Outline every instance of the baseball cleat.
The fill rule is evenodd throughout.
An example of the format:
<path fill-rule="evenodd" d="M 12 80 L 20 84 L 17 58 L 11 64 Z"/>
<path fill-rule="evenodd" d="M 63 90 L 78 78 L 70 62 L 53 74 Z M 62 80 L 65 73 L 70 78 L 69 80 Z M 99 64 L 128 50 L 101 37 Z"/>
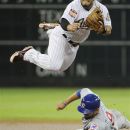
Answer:
<path fill-rule="evenodd" d="M 31 46 L 27 46 L 29 47 L 26 47 L 22 50 L 21 51 L 17 51 L 11 55 L 10 60 L 11 64 L 12 63 L 18 62 L 23 60 L 23 58 L 24 54 L 29 50 L 34 48 Z"/>

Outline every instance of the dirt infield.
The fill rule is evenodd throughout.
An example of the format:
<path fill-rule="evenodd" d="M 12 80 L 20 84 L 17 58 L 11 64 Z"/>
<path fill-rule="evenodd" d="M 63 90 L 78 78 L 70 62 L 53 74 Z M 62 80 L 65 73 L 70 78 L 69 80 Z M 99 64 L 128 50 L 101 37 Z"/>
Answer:
<path fill-rule="evenodd" d="M 75 130 L 82 127 L 81 126 L 81 125 L 77 123 L 22 123 L 24 122 L 20 123 L 16 123 L 8 122 L 9 123 L 2 122 L 4 123 L 0 123 L 0 130 Z"/>
<path fill-rule="evenodd" d="M 2 123 L 1 121 L 0 126 L 0 130 L 75 130 L 81 128 L 81 124 L 75 123 L 27 123 L 21 122 L 23 123 L 14 123 L 10 122 L 6 123 L 4 122 Z M 121 129 L 124 130 L 129 130 L 127 129 Z"/>

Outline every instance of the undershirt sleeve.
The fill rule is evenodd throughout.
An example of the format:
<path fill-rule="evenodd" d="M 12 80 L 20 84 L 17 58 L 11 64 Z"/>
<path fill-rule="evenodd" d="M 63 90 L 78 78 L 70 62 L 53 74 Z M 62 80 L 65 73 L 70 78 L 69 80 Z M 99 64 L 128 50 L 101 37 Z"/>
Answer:
<path fill-rule="evenodd" d="M 60 24 L 63 30 L 67 31 L 67 26 L 70 24 L 68 20 L 64 18 L 63 17 L 60 21 Z"/>

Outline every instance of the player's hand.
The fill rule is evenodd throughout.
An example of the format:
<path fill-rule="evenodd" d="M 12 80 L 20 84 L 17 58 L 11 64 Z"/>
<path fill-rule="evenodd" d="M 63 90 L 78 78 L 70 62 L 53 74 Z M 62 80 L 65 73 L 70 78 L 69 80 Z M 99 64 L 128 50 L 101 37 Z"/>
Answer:
<path fill-rule="evenodd" d="M 66 105 L 63 101 L 62 103 L 58 104 L 56 109 L 58 110 L 56 111 L 63 110 L 66 106 Z"/>
<path fill-rule="evenodd" d="M 105 26 L 106 35 L 110 35 L 112 30 L 111 26 Z"/>
<path fill-rule="evenodd" d="M 72 23 L 74 24 L 70 24 L 67 26 L 67 30 L 71 32 L 73 32 L 77 31 L 80 27 L 80 23 Z"/>

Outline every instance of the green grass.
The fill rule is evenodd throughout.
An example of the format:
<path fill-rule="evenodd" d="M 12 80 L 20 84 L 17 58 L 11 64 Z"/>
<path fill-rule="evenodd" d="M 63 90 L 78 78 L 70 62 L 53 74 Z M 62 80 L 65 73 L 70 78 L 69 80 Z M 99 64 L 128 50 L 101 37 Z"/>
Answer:
<path fill-rule="evenodd" d="M 74 102 L 67 107 L 67 108 L 62 111 L 56 111 L 56 105 L 60 102 L 61 102 L 67 97 L 77 90 L 76 88 L 56 88 L 58 89 L 50 88 L 43 88 L 45 89 L 40 88 L 32 89 L 33 88 L 27 89 L 7 89 L 1 88 L 0 91 L 0 121 L 10 121 L 14 120 L 21 121 L 21 120 L 26 121 L 50 121 L 48 120 L 55 121 L 79 121 L 82 115 L 81 114 L 77 112 L 76 108 L 77 106 L 80 102 L 79 100 Z M 130 89 L 114 89 L 108 88 L 110 89 L 91 89 L 95 92 L 100 96 L 102 100 L 108 108 L 115 108 L 121 111 L 122 112 L 130 119 L 130 111 L 129 113 L 130 105 Z"/>

